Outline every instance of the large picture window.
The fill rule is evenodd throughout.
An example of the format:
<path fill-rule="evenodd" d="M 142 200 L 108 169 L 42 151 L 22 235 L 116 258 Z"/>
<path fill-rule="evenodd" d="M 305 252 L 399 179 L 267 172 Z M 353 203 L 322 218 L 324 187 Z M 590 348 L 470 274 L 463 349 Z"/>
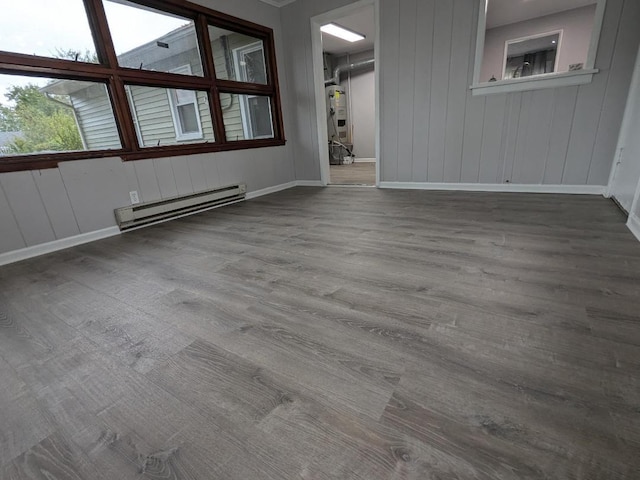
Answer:
<path fill-rule="evenodd" d="M 54 167 L 59 161 L 117 155 L 127 160 L 236 149 L 284 145 L 284 137 L 272 30 L 183 0 L 84 0 L 50 1 L 52 9 L 64 8 L 74 19 L 63 29 L 44 12 L 40 0 L 24 0 L 9 4 L 10 14 L 0 16 L 0 121 L 0 171 Z"/>

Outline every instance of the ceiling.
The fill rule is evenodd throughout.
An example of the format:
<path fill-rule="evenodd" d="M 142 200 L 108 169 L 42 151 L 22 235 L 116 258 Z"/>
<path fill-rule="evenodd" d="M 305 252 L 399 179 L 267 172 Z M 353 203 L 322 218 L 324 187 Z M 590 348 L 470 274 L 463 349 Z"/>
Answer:
<path fill-rule="evenodd" d="M 296 0 L 260 0 L 266 3 L 276 7 L 280 7 L 290 4 L 288 3 L 292 3 Z"/>
<path fill-rule="evenodd" d="M 487 19 L 487 28 L 493 28 L 556 13 L 597 3 L 597 0 L 489 0 Z"/>
<path fill-rule="evenodd" d="M 323 51 L 336 55 L 343 55 L 349 53 L 357 53 L 373 49 L 375 40 L 375 11 L 373 5 L 365 7 L 352 14 L 331 22 L 366 36 L 365 40 L 352 43 L 324 33 L 322 33 L 323 47 Z"/>

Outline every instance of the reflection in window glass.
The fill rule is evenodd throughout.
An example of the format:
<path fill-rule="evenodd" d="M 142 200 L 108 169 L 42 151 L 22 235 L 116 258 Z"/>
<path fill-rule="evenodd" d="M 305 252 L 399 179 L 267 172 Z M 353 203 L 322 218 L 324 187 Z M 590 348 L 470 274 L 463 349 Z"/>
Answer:
<path fill-rule="evenodd" d="M 256 95 L 221 94 L 221 99 L 223 110 L 223 115 L 227 140 L 232 141 L 272 138 L 274 137 L 272 122 L 272 116 L 270 98 L 266 96 Z"/>
<path fill-rule="evenodd" d="M 518 78 L 554 72 L 556 68 L 557 50 L 560 40 L 560 33 L 534 37 L 516 41 L 507 41 L 507 47 L 506 60 L 503 79 L 509 79 Z"/>
<path fill-rule="evenodd" d="M 218 79 L 232 80 L 260 84 L 268 84 L 267 77 L 263 41 L 257 38 L 216 27 L 209 26 L 209 33 L 213 52 L 216 75 Z"/>
<path fill-rule="evenodd" d="M 127 87 L 130 106 L 134 119 L 139 145 L 143 147 L 151 147 L 191 143 L 213 142 L 215 140 L 207 93 L 201 91 L 183 90 L 131 85 Z"/>
<path fill-rule="evenodd" d="M 202 77 L 203 73 L 194 22 L 190 19 L 176 16 L 121 0 L 103 0 L 109 27 L 120 66 L 124 67 L 165 72 L 170 72 L 183 65 L 190 65 L 189 72 L 178 72 Z"/>
<path fill-rule="evenodd" d="M 82 0 L 23 0 L 19 1 L 2 1 L 0 20 L 0 50 L 31 55 L 35 55 L 54 58 L 60 58 L 97 63 L 97 57 L 87 17 Z"/>
<path fill-rule="evenodd" d="M 0 97 L 0 155 L 7 155 L 94 150 L 120 149 L 121 145 L 106 85 L 100 83 L 81 81 L 0 75 L 0 83 L 5 89 L 4 95 Z"/>

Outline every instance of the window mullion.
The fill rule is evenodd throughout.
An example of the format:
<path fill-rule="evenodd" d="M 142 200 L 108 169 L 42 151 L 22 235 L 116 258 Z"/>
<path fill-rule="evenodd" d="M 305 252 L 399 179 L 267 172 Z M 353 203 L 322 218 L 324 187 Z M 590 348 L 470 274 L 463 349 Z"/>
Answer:
<path fill-rule="evenodd" d="M 199 46 L 202 57 L 203 68 L 206 78 L 212 82 L 209 93 L 209 106 L 213 121 L 213 125 L 216 143 L 225 143 L 227 142 L 219 90 L 216 84 L 216 76 L 212 49 L 208 29 L 208 23 L 205 15 L 199 14 L 196 23 L 196 28 Z"/>

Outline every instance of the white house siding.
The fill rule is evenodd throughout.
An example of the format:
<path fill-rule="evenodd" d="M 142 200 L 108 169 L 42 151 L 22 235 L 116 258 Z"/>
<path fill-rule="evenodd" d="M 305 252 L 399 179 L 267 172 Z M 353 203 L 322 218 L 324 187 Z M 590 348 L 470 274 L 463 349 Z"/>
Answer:
<path fill-rule="evenodd" d="M 76 117 L 88 150 L 119 149 L 121 145 L 109 98 L 103 85 L 95 85 L 74 93 L 72 97 L 72 103 L 76 113 Z"/>

